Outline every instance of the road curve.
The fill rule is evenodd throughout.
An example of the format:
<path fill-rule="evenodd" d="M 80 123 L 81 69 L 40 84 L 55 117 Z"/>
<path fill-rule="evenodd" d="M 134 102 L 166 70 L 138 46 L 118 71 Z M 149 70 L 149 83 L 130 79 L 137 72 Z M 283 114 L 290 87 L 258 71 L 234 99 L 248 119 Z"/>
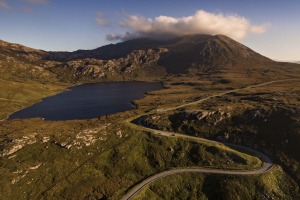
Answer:
<path fill-rule="evenodd" d="M 133 123 L 134 120 L 130 119 L 127 122 L 134 126 L 138 126 L 138 127 L 151 132 L 157 135 L 169 137 L 177 137 L 209 142 L 217 144 L 223 144 L 231 147 L 235 149 L 242 149 L 252 155 L 257 157 L 261 159 L 262 163 L 261 168 L 257 169 L 244 171 L 240 170 L 234 170 L 203 168 L 184 168 L 167 170 L 153 175 L 145 179 L 141 182 L 136 185 L 127 192 L 120 200 L 128 200 L 135 196 L 141 190 L 151 183 L 157 180 L 170 175 L 182 173 L 205 173 L 214 174 L 237 175 L 256 175 L 268 172 L 272 168 L 273 164 L 270 158 L 264 154 L 260 152 L 250 148 L 240 145 L 223 142 L 211 140 L 175 133 L 163 131 L 158 130 L 147 127 L 142 123 L 143 119 L 148 115 L 155 112 L 149 112 L 141 116 L 136 117 L 137 121 L 137 124 Z M 284 80 L 280 80 L 267 82 L 259 84 L 249 86 L 244 88 L 231 90 L 214 95 L 189 103 L 181 105 L 176 107 L 156 110 L 156 112 L 160 113 L 168 111 L 173 110 L 191 105 L 198 104 L 207 100 L 234 92 L 253 88 L 271 84 L 281 82 L 298 80 L 300 79 L 286 79 Z"/>

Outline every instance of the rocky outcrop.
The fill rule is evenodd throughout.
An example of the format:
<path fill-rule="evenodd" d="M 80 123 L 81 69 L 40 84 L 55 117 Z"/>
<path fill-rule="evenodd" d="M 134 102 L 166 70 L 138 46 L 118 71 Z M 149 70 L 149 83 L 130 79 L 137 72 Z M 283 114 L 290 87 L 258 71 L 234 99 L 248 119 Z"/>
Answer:
<path fill-rule="evenodd" d="M 162 48 L 157 48 L 159 49 L 136 50 L 122 58 L 109 60 L 100 60 L 89 58 L 62 63 L 56 62 L 49 62 L 45 63 L 44 67 L 58 75 L 63 81 L 67 74 L 76 80 L 86 79 L 121 80 L 128 80 L 140 77 L 151 76 L 161 76 L 165 74 L 165 72 L 163 68 L 157 65 L 157 63 L 161 55 L 169 50 Z M 64 73 L 58 73 L 63 69 Z"/>

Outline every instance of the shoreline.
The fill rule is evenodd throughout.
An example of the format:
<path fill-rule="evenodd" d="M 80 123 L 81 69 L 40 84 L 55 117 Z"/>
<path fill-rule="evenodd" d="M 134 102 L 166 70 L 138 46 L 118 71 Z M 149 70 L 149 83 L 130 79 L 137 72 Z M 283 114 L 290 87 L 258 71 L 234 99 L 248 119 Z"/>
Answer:
<path fill-rule="evenodd" d="M 125 109 L 115 113 L 107 114 L 110 115 L 123 112 L 130 110 L 133 110 L 138 109 L 138 105 L 134 103 L 134 101 L 139 100 L 145 98 L 148 92 L 160 90 L 164 89 L 164 83 L 162 80 L 158 81 L 140 81 L 131 80 L 127 81 L 123 81 L 103 82 L 89 82 L 77 83 L 69 86 L 64 89 L 64 90 L 57 93 L 43 98 L 38 101 L 26 106 L 21 106 L 23 107 L 15 111 L 8 116 L 4 119 L 2 121 L 20 120 L 37 118 L 41 119 L 45 121 L 61 121 L 80 120 L 87 120 L 96 118 L 98 117 L 83 119 L 77 119 L 57 120 L 48 120 L 42 117 L 24 118 L 17 118 L 11 119 L 11 116 L 20 111 L 27 108 L 39 103 L 43 102 L 46 99 L 50 97 L 53 97 L 62 93 L 72 91 L 73 88 L 85 85 L 94 84 L 98 84 L 105 83 L 103 84 L 116 83 L 130 83 L 128 82 L 137 83 L 143 83 L 141 82 L 148 83 L 160 83 L 161 87 L 160 89 L 156 89 L 149 91 L 144 92 L 142 96 L 139 98 L 129 101 L 129 104 L 133 107 L 130 109 Z M 97 117 L 106 116 L 104 115 L 100 115 Z"/>

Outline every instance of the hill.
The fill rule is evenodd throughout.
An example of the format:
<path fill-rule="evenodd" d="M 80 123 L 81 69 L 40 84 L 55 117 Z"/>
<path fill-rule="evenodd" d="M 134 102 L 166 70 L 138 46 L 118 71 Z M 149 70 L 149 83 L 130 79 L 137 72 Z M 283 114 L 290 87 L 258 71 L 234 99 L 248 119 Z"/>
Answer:
<path fill-rule="evenodd" d="M 105 60 L 118 59 L 127 55 L 136 50 L 143 50 L 161 48 L 167 49 L 167 51 L 162 55 L 158 61 L 159 65 L 164 67 L 168 73 L 185 73 L 192 68 L 198 68 L 198 70 L 213 70 L 225 67 L 236 66 L 241 67 L 245 67 L 250 65 L 254 68 L 254 64 L 268 64 L 273 63 L 273 61 L 255 52 L 249 48 L 223 35 L 218 35 L 214 36 L 210 35 L 189 35 L 170 40 L 157 40 L 146 38 L 130 40 L 116 44 L 112 44 L 92 50 L 80 50 L 73 52 L 50 52 L 45 59 L 60 61 L 68 61 L 76 59 L 82 59 L 91 58 Z"/>
<path fill-rule="evenodd" d="M 233 71 L 250 76 L 268 76 L 272 77 L 275 73 L 280 74 L 290 74 L 290 68 L 294 68 L 296 64 L 282 63 L 276 62 L 259 54 L 247 47 L 239 43 L 224 35 L 189 35 L 168 40 L 157 40 L 146 38 L 136 39 L 125 41 L 120 43 L 107 45 L 93 50 L 80 50 L 72 52 L 49 52 L 33 49 L 20 45 L 3 42 L 0 43 L 0 52 L 1 60 L 10 59 L 16 60 L 24 66 L 29 64 L 32 66 L 25 70 L 15 69 L 17 74 L 25 74 L 32 76 L 32 71 L 46 73 L 47 77 L 55 78 L 63 82 L 94 81 L 111 81 L 134 80 L 154 80 L 171 74 L 175 75 L 182 74 L 215 74 L 225 71 Z M 280 73 L 274 72 L 281 69 Z M 36 77 L 41 77 L 39 73 Z"/>
<path fill-rule="evenodd" d="M 28 106 L 39 101 L 43 98 L 61 91 L 67 86 L 65 85 L 62 86 L 57 79 L 55 74 L 44 68 L 43 65 L 45 62 L 43 58 L 47 53 L 47 52 L 26 47 L 18 44 L 14 44 L 3 41 L 0 40 L 0 111 L 0 121 L 7 118 L 12 113 L 26 106 Z"/>
<path fill-rule="evenodd" d="M 0 78 L 4 80 L 9 80 L 21 82 L 36 81 L 45 83 L 46 82 L 55 82 L 58 80 L 54 77 L 57 76 L 48 70 L 43 67 L 45 63 L 44 57 L 48 54 L 46 51 L 31 48 L 18 44 L 10 43 L 0 40 L 0 71 L 1 75 Z"/>

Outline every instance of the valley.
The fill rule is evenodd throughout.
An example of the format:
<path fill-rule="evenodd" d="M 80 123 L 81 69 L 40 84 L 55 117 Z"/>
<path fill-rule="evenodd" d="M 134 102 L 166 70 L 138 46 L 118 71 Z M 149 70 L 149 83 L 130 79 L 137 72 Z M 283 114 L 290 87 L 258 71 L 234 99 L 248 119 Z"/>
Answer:
<path fill-rule="evenodd" d="M 138 183 L 164 171 L 186 169 L 204 168 L 228 171 L 253 171 L 261 168 L 265 159 L 261 160 L 257 156 L 237 147 L 223 144 L 231 143 L 253 149 L 264 154 L 272 160 L 273 168 L 253 175 L 242 176 L 229 174 L 211 174 L 195 173 L 174 174 L 151 183 L 138 193 L 133 199 L 186 199 L 190 197 L 197 199 L 234 199 L 238 196 L 242 199 L 298 199 L 300 182 L 299 175 L 300 158 L 298 154 L 300 105 L 300 67 L 296 64 L 275 62 L 224 36 L 193 35 L 170 41 L 159 41 L 144 39 L 133 40 L 88 51 L 66 52 L 45 52 L 3 42 L 0 50 L 1 90 L 0 159 L 1 186 L 0 195 L 2 199 L 120 199 Z M 136 109 L 86 120 L 46 121 L 39 118 L 7 120 L 8 116 L 18 110 L 40 101 L 44 98 L 58 93 L 75 84 L 111 81 L 161 81 L 164 88 L 160 90 L 147 92 L 144 98 L 135 100 Z M 142 122 L 135 121 L 140 116 L 144 116 Z M 172 136 L 164 137 L 165 132 Z"/>

